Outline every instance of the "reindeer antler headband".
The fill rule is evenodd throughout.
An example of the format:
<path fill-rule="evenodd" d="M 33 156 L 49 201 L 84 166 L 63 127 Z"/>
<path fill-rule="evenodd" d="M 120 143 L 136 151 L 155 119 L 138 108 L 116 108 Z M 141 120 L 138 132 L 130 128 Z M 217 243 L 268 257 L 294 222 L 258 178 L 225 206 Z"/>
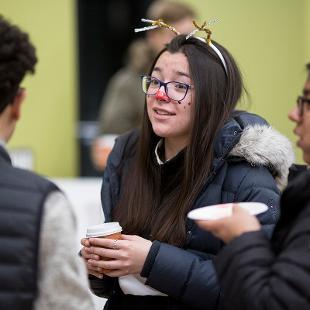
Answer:
<path fill-rule="evenodd" d="M 194 21 L 193 20 L 193 25 L 194 25 L 196 29 L 194 29 L 191 33 L 187 35 L 186 39 L 187 39 L 194 36 L 194 34 L 200 31 L 204 32 L 208 35 L 207 36 L 206 38 L 196 37 L 198 39 L 205 41 L 214 51 L 217 54 L 221 61 L 225 69 L 225 70 L 227 74 L 227 66 L 224 58 L 222 54 L 218 48 L 212 43 L 211 38 L 212 31 L 208 28 L 209 26 L 217 21 L 215 18 L 207 23 L 206 21 L 200 26 Z"/>
<path fill-rule="evenodd" d="M 141 21 L 147 23 L 151 24 L 152 25 L 145 27 L 141 28 L 137 28 L 133 30 L 136 32 L 138 32 L 150 30 L 158 28 L 165 28 L 170 30 L 176 34 L 177 35 L 181 34 L 175 29 L 175 28 L 170 25 L 166 24 L 162 19 L 155 20 L 143 19 L 142 17 Z"/>
<path fill-rule="evenodd" d="M 227 66 L 224 58 L 222 54 L 218 48 L 212 43 L 211 38 L 212 31 L 208 28 L 209 26 L 217 21 L 215 18 L 207 23 L 206 21 L 200 26 L 194 21 L 193 20 L 193 25 L 194 25 L 196 29 L 194 29 L 191 33 L 186 36 L 186 40 L 190 38 L 190 37 L 194 37 L 204 42 L 210 46 L 218 56 L 220 59 L 224 67 L 226 73 L 227 75 Z M 146 31 L 158 28 L 165 28 L 170 30 L 177 35 L 181 34 L 175 28 L 170 25 L 166 23 L 161 19 L 156 20 L 142 19 L 141 20 L 141 21 L 152 25 L 141 28 L 134 29 L 135 33 L 136 32 Z M 200 31 L 205 32 L 207 35 L 206 39 L 198 36 L 194 36 L 195 33 Z"/>

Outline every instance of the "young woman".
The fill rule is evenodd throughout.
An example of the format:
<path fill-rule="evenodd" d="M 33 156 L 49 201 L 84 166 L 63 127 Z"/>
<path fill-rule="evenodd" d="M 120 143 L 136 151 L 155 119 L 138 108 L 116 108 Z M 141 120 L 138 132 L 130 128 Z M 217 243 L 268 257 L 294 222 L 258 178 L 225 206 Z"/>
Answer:
<path fill-rule="evenodd" d="M 190 210 L 207 205 L 239 201 L 256 201 L 266 203 L 270 209 L 259 218 L 267 233 L 277 220 L 279 191 L 276 182 L 283 186 L 292 157 L 291 144 L 283 137 L 271 129 L 264 120 L 252 114 L 234 111 L 243 89 L 240 73 L 232 57 L 225 48 L 215 42 L 211 45 L 197 38 L 179 35 L 159 54 L 152 67 L 149 75 L 142 77 L 142 88 L 146 95 L 145 111 L 141 131 L 130 132 L 118 138 L 111 154 L 103 178 L 102 193 L 102 203 L 106 221 L 119 221 L 123 229 L 123 239 L 117 241 L 101 239 L 82 239 L 82 254 L 87 262 L 92 288 L 97 295 L 108 297 L 105 309 L 189 309 L 216 309 L 220 294 L 212 260 L 223 245 L 221 241 L 201 229 L 185 216 Z"/>

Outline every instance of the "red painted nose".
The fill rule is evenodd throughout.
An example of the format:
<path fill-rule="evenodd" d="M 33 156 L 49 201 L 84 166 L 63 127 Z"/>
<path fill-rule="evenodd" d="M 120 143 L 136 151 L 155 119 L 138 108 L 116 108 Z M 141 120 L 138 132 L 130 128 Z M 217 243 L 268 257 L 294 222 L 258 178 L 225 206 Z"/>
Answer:
<path fill-rule="evenodd" d="M 168 96 L 167 97 L 166 93 L 160 90 L 159 89 L 155 96 L 156 99 L 162 101 L 170 102 L 170 100 Z"/>

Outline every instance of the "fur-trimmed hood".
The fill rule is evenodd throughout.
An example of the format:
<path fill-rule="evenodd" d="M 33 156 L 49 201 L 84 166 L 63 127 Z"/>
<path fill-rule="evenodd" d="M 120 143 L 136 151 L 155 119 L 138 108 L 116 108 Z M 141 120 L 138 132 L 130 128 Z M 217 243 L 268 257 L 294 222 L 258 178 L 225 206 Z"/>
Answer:
<path fill-rule="evenodd" d="M 284 136 L 273 128 L 261 117 L 257 115 L 243 111 L 235 111 L 232 116 L 221 129 L 216 137 L 214 145 L 215 157 L 215 170 L 219 167 L 222 160 L 226 158 L 233 160 L 245 160 L 252 165 L 267 167 L 275 178 L 278 188 L 282 190 L 286 186 L 289 171 L 289 167 L 293 164 L 295 158 L 291 142 Z"/>
<path fill-rule="evenodd" d="M 293 163 L 295 158 L 291 142 L 284 136 L 267 124 L 249 124 L 242 131 L 239 141 L 230 152 L 228 156 L 241 157 L 253 165 L 259 165 L 268 167 L 275 176 L 278 188 L 282 189 L 286 186 L 289 168 Z"/>

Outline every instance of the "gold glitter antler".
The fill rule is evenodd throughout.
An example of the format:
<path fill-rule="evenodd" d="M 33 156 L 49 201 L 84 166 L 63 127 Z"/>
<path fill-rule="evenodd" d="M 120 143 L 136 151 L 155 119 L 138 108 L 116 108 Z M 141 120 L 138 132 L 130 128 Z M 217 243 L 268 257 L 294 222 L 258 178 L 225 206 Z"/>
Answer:
<path fill-rule="evenodd" d="M 207 24 L 206 20 L 200 27 L 195 21 L 193 21 L 193 25 L 194 25 L 196 29 L 194 29 L 191 33 L 186 36 L 186 40 L 194 36 L 195 33 L 201 31 L 206 33 L 207 35 L 207 37 L 206 38 L 202 38 L 198 36 L 196 37 L 196 36 L 194 37 L 198 39 L 201 40 L 209 45 L 218 56 L 220 59 L 224 67 L 226 73 L 227 75 L 227 65 L 225 60 L 221 52 L 211 41 L 211 37 L 212 31 L 208 28 L 209 26 L 217 21 L 217 19 L 212 19 L 214 20 L 210 20 Z"/>
<path fill-rule="evenodd" d="M 170 25 L 166 23 L 161 19 L 155 20 L 156 21 L 152 20 L 146 19 L 141 19 L 141 21 L 151 24 L 150 26 L 144 27 L 142 28 L 134 29 L 135 32 L 147 31 L 148 30 L 159 28 L 164 28 L 168 29 L 173 32 L 177 35 L 181 34 L 175 29 L 175 28 Z"/>
<path fill-rule="evenodd" d="M 208 28 L 209 26 L 217 21 L 215 18 L 207 23 L 206 21 L 200 26 L 198 25 L 196 21 L 193 20 L 193 25 L 194 25 L 196 29 L 194 29 L 191 33 L 187 35 L 186 39 L 190 38 L 191 37 L 197 32 L 201 31 L 206 33 L 207 34 L 206 41 L 209 45 L 211 42 L 211 37 L 212 31 Z"/>
<path fill-rule="evenodd" d="M 209 45 L 211 41 L 211 37 L 212 31 L 208 28 L 206 26 L 206 21 L 200 26 L 195 22 L 197 21 L 193 21 L 193 25 L 197 28 L 197 31 L 202 31 L 206 32 L 207 36 L 206 40 Z"/>
<path fill-rule="evenodd" d="M 154 24 L 160 26 L 158 27 L 166 28 L 170 30 L 176 34 L 177 35 L 181 34 L 175 29 L 176 28 L 166 23 L 161 19 L 158 20 L 153 22 Z"/>

